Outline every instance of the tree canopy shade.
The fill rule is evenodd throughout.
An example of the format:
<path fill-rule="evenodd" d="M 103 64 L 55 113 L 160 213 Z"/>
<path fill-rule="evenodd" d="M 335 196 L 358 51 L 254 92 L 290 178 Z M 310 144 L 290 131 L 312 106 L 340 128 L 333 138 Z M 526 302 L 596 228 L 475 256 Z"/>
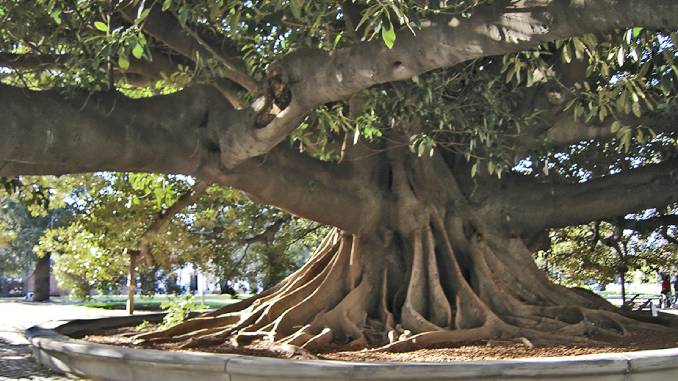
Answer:
<path fill-rule="evenodd" d="M 670 232 L 671 228 L 668 224 L 646 229 L 636 227 L 628 229 L 630 220 L 625 220 L 612 223 L 599 221 L 585 225 L 562 228 L 552 232 L 552 244 L 549 250 L 537 252 L 537 256 L 547 268 L 552 266 L 561 271 L 561 281 L 566 284 L 582 285 L 594 281 L 605 286 L 619 277 L 622 282 L 621 290 L 622 301 L 626 302 L 625 280 L 629 272 L 640 270 L 647 274 L 654 274 L 673 271 L 678 261 L 678 253 L 675 240 Z M 675 217 L 671 216 L 657 216 L 632 222 L 639 225 L 654 222 L 658 220 Z"/>
<path fill-rule="evenodd" d="M 148 341 L 180 341 L 191 347 L 233 339 L 237 342 L 265 340 L 317 350 L 328 344 L 401 350 L 495 337 L 525 337 L 537 342 L 579 342 L 627 334 L 629 329 L 662 329 L 623 317 L 601 298 L 551 284 L 535 265 L 528 249 L 548 229 L 614 218 L 676 202 L 676 34 L 678 3 L 673 0 L 465 0 L 444 2 L 361 0 L 341 2 L 301 1 L 13 1 L 4 0 L 0 9 L 0 42 L 3 83 L 0 87 L 0 176 L 59 174 L 107 170 L 183 174 L 245 191 L 253 198 L 335 228 L 302 269 L 255 298 L 142 338 Z"/>
<path fill-rule="evenodd" d="M 320 241 L 317 235 L 326 230 L 314 223 L 293 217 L 279 210 L 254 204 L 236 190 L 196 182 L 185 176 L 142 174 L 97 173 L 93 175 L 65 176 L 50 179 L 52 204 L 58 204 L 63 192 L 68 195 L 65 206 L 72 216 L 67 224 L 55 224 L 46 230 L 38 242 L 31 242 L 29 246 L 39 254 L 53 253 L 54 269 L 61 287 L 77 297 L 88 297 L 93 288 L 103 293 L 109 293 L 124 285 L 130 260 L 138 263 L 142 277 L 142 293 L 156 293 L 156 284 L 146 289 L 145 277 L 152 278 L 160 272 L 169 273 L 188 264 L 212 273 L 224 282 L 241 280 L 271 286 L 298 267 L 312 247 Z"/>

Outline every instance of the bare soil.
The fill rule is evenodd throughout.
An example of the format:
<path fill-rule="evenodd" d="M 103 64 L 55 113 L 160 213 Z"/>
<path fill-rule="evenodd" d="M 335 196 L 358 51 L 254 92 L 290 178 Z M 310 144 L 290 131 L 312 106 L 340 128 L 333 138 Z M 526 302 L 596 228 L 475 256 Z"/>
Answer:
<path fill-rule="evenodd" d="M 437 362 L 483 360 L 494 360 L 539 357 L 573 356 L 604 353 L 613 353 L 678 347 L 678 337 L 647 331 L 638 331 L 616 341 L 603 343 L 595 342 L 585 346 L 568 346 L 564 345 L 542 346 L 534 346 L 529 341 L 521 342 L 487 340 L 466 344 L 451 348 L 425 349 L 401 353 L 380 352 L 367 350 L 350 351 L 345 348 L 327 348 L 320 353 L 312 354 L 304 350 L 287 345 L 279 345 L 260 341 L 247 345 L 235 346 L 228 342 L 220 345 L 195 349 L 186 349 L 186 351 L 194 351 L 248 355 L 292 359 L 314 359 L 348 361 L 383 362 Z M 131 336 L 157 329 L 153 326 L 148 326 L 141 330 L 134 327 L 129 327 L 107 330 L 86 336 L 82 339 L 93 342 L 128 347 L 179 351 L 184 350 L 173 344 L 136 345 Z"/>

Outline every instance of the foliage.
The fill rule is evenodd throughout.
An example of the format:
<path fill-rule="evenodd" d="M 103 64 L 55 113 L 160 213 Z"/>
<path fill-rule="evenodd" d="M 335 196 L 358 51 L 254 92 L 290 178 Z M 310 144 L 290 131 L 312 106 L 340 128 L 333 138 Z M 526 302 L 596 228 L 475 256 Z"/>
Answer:
<path fill-rule="evenodd" d="M 0 276 L 21 277 L 31 272 L 37 258 L 33 248 L 38 242 L 42 234 L 49 228 L 59 226 L 67 222 L 70 217 L 65 209 L 54 209 L 44 215 L 34 216 L 24 204 L 12 198 L 2 198 L 0 202 L 0 223 L 3 228 L 1 233 L 4 238 L 4 245 L 0 245 Z"/>
<path fill-rule="evenodd" d="M 167 301 L 161 303 L 161 308 L 166 309 L 166 314 L 160 327 L 162 329 L 176 325 L 186 320 L 191 312 L 202 308 L 202 306 L 196 303 L 191 295 L 187 295 L 178 297 L 171 298 Z"/>
<path fill-rule="evenodd" d="M 565 107 L 574 120 L 601 123 L 611 117 L 617 139 L 611 144 L 618 150 L 630 151 L 633 144 L 652 140 L 656 134 L 650 127 L 630 121 L 628 116 L 641 116 L 673 105 L 676 92 L 676 34 L 633 28 L 612 33 L 580 36 L 545 44 L 534 50 L 480 59 L 451 68 L 438 70 L 406 81 L 380 86 L 363 94 L 370 100 L 361 113 L 349 119 L 345 101 L 327 105 L 313 111 L 292 138 L 297 145 L 326 160 L 337 159 L 344 135 L 350 134 L 355 143 L 361 138 L 374 139 L 395 125 L 394 114 L 417 122 L 418 129 L 410 132 L 410 146 L 414 152 L 427 156 L 435 149 L 449 149 L 463 153 L 474 165 L 474 174 L 480 168 L 500 177 L 518 163 L 510 137 L 518 134 L 540 121 L 540 113 L 519 108 L 533 95 L 531 89 L 539 88 L 566 102 Z M 6 75 L 4 81 L 39 88 L 58 86 L 86 88 L 94 91 L 115 87 L 135 96 L 149 96 L 159 92 L 171 92 L 191 84 L 207 82 L 223 76 L 221 64 L 214 58 L 197 57 L 194 67 L 178 58 L 176 71 L 146 86 L 129 86 L 134 80 L 124 72 L 137 62 L 160 60 L 167 49 L 144 33 L 143 26 L 155 2 L 134 1 L 106 3 L 39 1 L 32 2 L 8 2 L 2 6 L 2 15 L 13 27 L 0 34 L 0 50 L 15 53 L 58 54 L 60 70 L 24 70 Z M 405 28 L 416 34 L 423 20 L 443 15 L 469 18 L 477 7 L 492 2 L 487 0 L 468 0 L 437 2 L 418 2 L 371 0 L 347 2 L 283 0 L 271 1 L 191 2 L 179 0 L 166 0 L 158 3 L 164 13 L 174 15 L 186 32 L 200 32 L 208 42 L 225 38 L 242 54 L 249 73 L 259 82 L 263 79 L 265 68 L 291 51 L 306 48 L 332 50 L 357 41 L 381 38 L 388 47 L 396 44 L 395 31 Z M 563 81 L 558 68 L 578 62 L 584 63 L 585 79 L 572 82 Z M 533 159 L 547 169 L 550 161 L 548 152 L 538 152 Z M 131 21 L 118 16 L 120 9 L 128 7 Z M 351 19 L 352 8 L 358 9 L 358 18 Z M 344 19 L 355 27 L 347 31 Z"/>
<path fill-rule="evenodd" d="M 16 234 L 7 227 L 7 223 L 1 220 L 0 225 L 0 248 L 6 247 L 9 244 L 15 239 L 16 235 Z"/>
<path fill-rule="evenodd" d="M 142 295 L 152 295 L 156 290 L 156 284 L 163 281 L 162 276 L 189 263 L 214 272 L 225 281 L 252 280 L 253 284 L 269 285 L 285 276 L 298 267 L 319 237 L 316 224 L 291 217 L 277 210 L 256 205 L 234 190 L 211 187 L 198 203 L 179 212 L 160 233 L 150 238 L 151 252 L 156 263 L 150 268 L 142 260 L 140 274 Z M 62 286 L 83 298 L 95 289 L 106 294 L 119 290 L 125 283 L 129 258 L 126 251 L 139 249 L 140 238 L 157 217 L 193 186 L 193 180 L 186 177 L 133 174 L 102 173 L 84 177 L 70 190 L 70 207 L 75 217 L 69 225 L 47 230 L 35 248 L 38 253 L 52 252 L 60 254 L 54 257 L 54 271 Z M 259 239 L 253 239 L 265 231 L 273 221 L 284 221 L 280 229 Z M 73 184 L 73 180 L 64 177 L 64 181 Z"/>
<path fill-rule="evenodd" d="M 520 172 L 549 181 L 582 181 L 661 160 L 675 154 L 676 134 L 662 133 L 632 118 L 675 109 L 677 72 L 675 58 L 678 54 L 676 33 L 633 28 L 602 34 L 590 34 L 542 44 L 538 49 L 480 59 L 363 91 L 362 111 L 352 116 L 346 101 L 325 105 L 312 111 L 290 137 L 290 144 L 325 161 L 340 160 L 344 142 L 380 141 L 386 132 L 407 124 L 409 147 L 420 156 L 432 155 L 437 149 L 459 153 L 470 163 L 472 176 L 486 173 L 500 177 L 510 172 Z M 99 91 L 115 88 L 135 98 L 173 92 L 194 84 L 208 82 L 223 77 L 223 66 L 216 58 L 196 57 L 193 63 L 172 53 L 142 29 L 153 6 L 159 6 L 163 14 L 175 17 L 186 33 L 197 32 L 209 43 L 227 38 L 233 49 L 242 54 L 248 72 L 256 81 L 263 81 L 267 67 L 293 50 L 315 48 L 330 51 L 363 40 L 381 39 L 388 49 L 398 44 L 395 33 L 403 28 L 416 35 L 423 20 L 445 15 L 464 19 L 490 0 L 467 0 L 436 2 L 366 0 L 347 2 L 283 0 L 190 2 L 181 0 L 108 2 L 38 0 L 33 2 L 7 1 L 0 5 L 0 16 L 8 27 L 0 31 L 0 50 L 5 53 L 55 55 L 58 68 L 40 66 L 2 72 L 2 82 L 38 89 L 55 87 Z M 179 177 L 110 174 L 91 177 L 82 197 L 90 197 L 78 208 L 79 228 L 89 233 L 77 238 L 75 227 L 63 228 L 55 241 L 73 241 L 67 250 L 94 253 L 103 246 L 109 255 L 133 247 L 152 217 L 190 187 L 190 180 Z M 258 264 L 276 257 L 279 275 L 288 272 L 301 258 L 283 257 L 280 246 L 266 244 L 242 245 L 248 237 L 244 225 L 260 232 L 277 214 L 262 209 L 267 216 L 256 221 L 250 217 L 256 208 L 237 208 L 197 207 L 195 224 L 188 214 L 178 217 L 152 245 L 165 268 L 190 261 L 214 267 L 227 278 L 234 276 L 252 277 Z M 515 137 L 545 122 L 542 111 L 520 107 L 534 99 L 536 89 L 560 103 L 573 122 L 611 125 L 616 138 L 606 142 L 583 142 L 555 150 L 549 145 L 517 153 Z M 160 61 L 166 54 L 177 63 L 175 70 L 141 86 L 129 69 L 139 63 Z M 19 194 L 27 205 L 46 207 L 61 193 L 49 192 L 55 180 L 32 180 Z M 98 264 L 112 266 L 97 277 L 97 282 L 115 282 L 122 270 L 122 258 Z M 234 216 L 236 210 L 255 223 L 231 224 L 217 214 Z M 19 179 L 1 179 L 4 189 L 21 189 Z M 572 81 L 561 73 L 572 67 L 585 73 Z M 205 233 L 212 229 L 224 229 L 226 239 L 216 239 Z M 120 17 L 126 7 L 129 18 Z"/>
<path fill-rule="evenodd" d="M 136 330 L 141 331 L 146 329 L 152 326 L 153 324 L 146 320 L 145 320 L 134 328 L 136 328 Z"/>
<path fill-rule="evenodd" d="M 194 246 L 194 250 L 187 260 L 195 264 L 201 258 L 209 261 L 209 265 L 222 280 L 252 280 L 251 284 L 260 284 L 265 287 L 270 286 L 300 266 L 327 229 L 307 220 L 292 217 L 280 210 L 255 204 L 245 198 L 238 191 L 214 187 L 209 189 L 195 209 L 193 232 L 202 239 Z"/>
<path fill-rule="evenodd" d="M 621 274 L 638 270 L 648 273 L 656 273 L 662 271 L 671 271 L 678 262 L 678 246 L 669 242 L 656 231 L 642 233 L 632 230 L 622 230 L 606 222 L 570 227 L 554 230 L 551 235 L 552 245 L 548 251 L 539 253 L 536 257 L 547 263 L 549 269 L 554 268 L 562 272 L 564 284 L 580 286 L 588 284 L 592 281 L 601 284 L 607 284 L 613 281 Z M 620 237 L 613 237 L 621 232 Z"/>
<path fill-rule="evenodd" d="M 55 91 L 30 92 L 30 98 L 73 111 L 47 113 L 65 121 L 43 130 L 44 150 L 25 160 L 18 151 L 35 151 L 22 131 L 43 133 L 32 117 L 13 117 L 7 128 L 19 149 L 9 148 L 5 173 L 58 173 L 116 168 L 186 174 L 240 188 L 263 200 L 341 228 L 323 247 L 316 261 L 255 310 L 245 309 L 235 336 L 264 327 L 275 337 L 293 337 L 309 345 L 358 343 L 362 346 L 390 343 L 392 350 L 458 341 L 465 329 L 476 338 L 528 334 L 545 339 L 557 332 L 589 337 L 593 330 L 627 331 L 627 321 L 575 308 L 599 303 L 538 281 L 521 263 L 529 255 L 519 241 L 544 235 L 544 229 L 592 222 L 592 228 L 572 227 L 553 232 L 556 241 L 550 254 L 581 277 L 605 279 L 633 268 L 658 267 L 657 249 L 670 248 L 676 230 L 642 230 L 652 214 L 676 218 L 674 207 L 659 210 L 675 200 L 676 125 L 678 36 L 670 23 L 678 9 L 670 0 L 655 2 L 672 15 L 654 15 L 638 2 L 609 0 L 604 3 L 642 12 L 611 12 L 595 2 L 469 0 L 430 2 L 393 0 L 313 1 L 286 0 L 65 2 L 13 0 L 0 4 L 0 52 L 8 69 L 0 71 L 6 94 L 20 94 L 19 88 Z M 271 286 L 302 261 L 322 229 L 273 209 L 250 204 L 239 192 L 212 187 L 206 196 L 177 214 L 149 242 L 158 266 L 168 271 L 188 263 L 204 269 L 215 269 L 224 278 Z M 74 224 L 48 232 L 38 250 L 69 253 L 62 271 L 76 271 L 83 293 L 93 287 L 110 288 L 119 281 L 127 255 L 145 251 L 147 229 L 192 187 L 194 180 L 184 176 L 98 173 L 74 191 Z M 70 135 L 69 125 L 84 129 L 70 147 L 102 147 L 111 136 L 117 144 L 99 161 L 95 151 L 83 155 L 55 144 Z M 176 302 L 169 320 L 184 320 L 190 302 Z M 30 110 L 33 105 L 16 97 L 7 106 Z M 634 199 L 627 205 L 605 197 L 606 193 Z M 560 315 L 577 316 L 576 322 L 550 321 Z M 203 322 L 196 336 L 222 322 Z M 312 301 L 302 308 L 290 299 Z M 160 113 L 151 106 L 172 104 Z M 372 300 L 384 301 L 376 312 Z M 26 196 L 46 194 L 37 188 Z M 652 29 L 634 27 L 632 20 Z"/>

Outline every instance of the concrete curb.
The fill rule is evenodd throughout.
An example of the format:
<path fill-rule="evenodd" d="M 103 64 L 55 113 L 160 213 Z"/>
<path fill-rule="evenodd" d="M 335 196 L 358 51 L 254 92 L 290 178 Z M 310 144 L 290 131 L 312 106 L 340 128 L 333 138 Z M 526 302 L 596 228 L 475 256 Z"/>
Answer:
<path fill-rule="evenodd" d="M 85 320 L 79 320 L 47 326 L 35 326 L 25 332 L 32 346 L 34 355 L 39 363 L 57 372 L 99 380 L 122 381 L 134 380 L 171 381 L 185 380 L 262 381 L 285 380 L 368 380 L 375 381 L 398 380 L 460 381 L 505 379 L 514 381 L 531 380 L 585 381 L 645 381 L 678 380 L 678 348 L 671 349 L 582 356 L 489 361 L 474 361 L 439 363 L 368 363 L 325 361 L 304 361 L 221 354 L 178 352 L 133 349 L 87 342 L 69 337 L 64 334 L 78 337 L 88 331 L 133 325 L 145 320 L 156 321 L 162 318 L 162 314 Z"/>

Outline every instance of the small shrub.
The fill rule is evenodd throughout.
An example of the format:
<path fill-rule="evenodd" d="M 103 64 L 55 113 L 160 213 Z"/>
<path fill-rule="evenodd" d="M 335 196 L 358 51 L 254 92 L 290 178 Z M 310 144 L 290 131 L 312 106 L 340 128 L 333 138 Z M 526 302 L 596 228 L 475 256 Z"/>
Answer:
<path fill-rule="evenodd" d="M 153 324 L 146 320 L 144 320 L 144 321 L 135 327 L 135 328 L 137 331 L 141 331 L 146 329 L 153 325 Z"/>
<path fill-rule="evenodd" d="M 161 303 L 161 308 L 165 309 L 167 313 L 163 319 L 163 322 L 160 326 L 161 329 L 165 329 L 183 322 L 187 319 L 191 311 L 198 310 L 201 306 L 196 303 L 191 295 L 187 295 L 182 297 L 171 298 L 167 301 Z"/>

